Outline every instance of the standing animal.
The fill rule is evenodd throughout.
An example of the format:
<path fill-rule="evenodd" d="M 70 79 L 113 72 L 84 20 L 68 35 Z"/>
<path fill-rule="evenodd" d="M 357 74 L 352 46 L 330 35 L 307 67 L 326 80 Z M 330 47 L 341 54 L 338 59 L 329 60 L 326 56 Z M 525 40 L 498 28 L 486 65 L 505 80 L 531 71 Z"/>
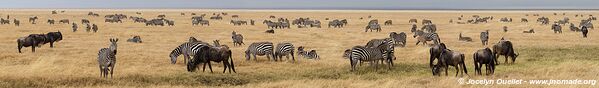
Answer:
<path fill-rule="evenodd" d="M 418 30 L 414 33 L 413 37 L 417 39 L 417 41 L 416 45 L 417 45 L 421 42 L 426 45 L 427 43 L 427 41 L 433 41 L 434 44 L 439 44 L 441 42 L 440 38 L 437 33 L 427 33 L 420 30 Z"/>
<path fill-rule="evenodd" d="M 516 59 L 519 55 L 518 53 L 515 53 L 515 51 L 513 47 L 512 42 L 507 40 L 500 40 L 498 43 L 493 46 L 493 53 L 497 58 L 501 55 L 504 55 L 505 57 L 505 63 L 508 63 L 508 57 L 511 57 L 512 61 L 512 63 L 514 63 Z M 497 65 L 499 64 L 498 59 L 497 60 L 496 58 L 495 62 Z"/>
<path fill-rule="evenodd" d="M 169 56 L 171 60 L 171 64 L 176 64 L 177 58 L 179 55 L 183 55 L 184 57 L 184 63 L 188 63 L 186 62 L 192 58 L 189 56 L 194 56 L 200 49 L 200 48 L 204 47 L 208 47 L 212 46 L 207 43 L 203 42 L 186 42 L 173 49 L 169 55 Z"/>
<path fill-rule="evenodd" d="M 583 33 L 583 38 L 586 38 L 588 33 L 588 28 L 586 26 L 582 26 L 581 29 L 582 35 Z"/>
<path fill-rule="evenodd" d="M 491 50 L 492 49 L 486 48 L 485 49 L 481 49 L 476 51 L 473 55 L 474 62 L 476 74 L 481 75 L 482 75 L 481 69 L 484 64 L 485 66 L 485 67 L 487 75 L 492 74 L 494 73 L 495 67 L 495 59 L 497 59 Z"/>
<path fill-rule="evenodd" d="M 58 23 L 62 23 L 66 24 L 70 23 L 68 19 L 63 19 L 58 21 L 60 22 Z"/>
<path fill-rule="evenodd" d="M 376 70 L 378 62 L 376 61 L 388 59 L 387 52 L 384 52 L 389 48 L 381 44 L 381 46 L 373 47 L 355 46 L 351 49 L 350 63 L 351 71 L 355 71 L 358 63 L 358 61 L 364 61 L 374 63 L 375 68 Z M 391 64 L 392 64 L 389 60 L 388 63 L 389 69 L 391 69 Z"/>
<path fill-rule="evenodd" d="M 417 23 L 417 19 L 411 19 L 410 18 L 409 23 Z"/>
<path fill-rule="evenodd" d="M 92 30 L 95 32 L 93 33 L 97 32 L 98 28 L 99 27 L 95 24 L 92 24 Z"/>
<path fill-rule="evenodd" d="M 384 25 L 392 25 L 392 20 L 388 20 L 384 22 Z"/>
<path fill-rule="evenodd" d="M 80 23 L 85 24 L 89 24 L 90 22 L 90 21 L 86 19 L 82 19 L 81 21 L 83 21 Z"/>
<path fill-rule="evenodd" d="M 482 45 L 488 45 L 489 34 L 489 30 L 487 30 L 485 31 L 480 33 L 480 39 L 482 43 Z"/>
<path fill-rule="evenodd" d="M 379 24 L 370 24 L 365 27 L 365 32 L 368 32 L 369 29 L 371 33 L 373 31 L 371 30 L 376 30 L 378 32 L 382 31 L 381 30 L 381 28 Z"/>
<path fill-rule="evenodd" d="M 254 56 L 254 60 L 257 60 L 256 55 L 261 56 L 267 55 L 266 56 L 270 61 L 271 55 L 275 61 L 277 61 L 275 56 L 274 53 L 275 53 L 273 47 L 274 49 L 274 46 L 272 42 L 256 42 L 251 44 L 250 44 L 246 50 L 245 53 L 246 60 L 250 60 L 251 59 L 251 55 Z"/>
<path fill-rule="evenodd" d="M 97 59 L 98 61 L 99 66 L 101 74 L 101 77 L 108 77 L 109 72 L 107 71 L 110 71 L 110 75 L 112 79 L 112 76 L 115 69 L 114 68 L 116 63 L 117 45 L 118 39 L 110 39 L 111 44 L 110 45 L 108 48 L 103 48 L 99 50 Z"/>
<path fill-rule="evenodd" d="M 456 78 L 458 75 L 458 73 L 462 73 L 460 71 L 460 67 L 463 71 L 462 76 L 465 73 L 467 76 L 467 69 L 464 62 L 465 57 L 464 54 L 459 52 L 450 50 L 449 49 L 445 49 L 441 51 L 440 58 L 439 57 L 442 67 L 446 68 L 445 69 L 446 76 L 448 75 L 447 70 L 448 72 L 448 67 L 451 66 L 455 67 L 456 71 Z"/>
<path fill-rule="evenodd" d="M 459 39 L 461 41 L 472 42 L 472 38 L 470 37 L 466 37 L 462 36 L 462 32 L 461 34 L 460 32 L 458 40 Z"/>
<path fill-rule="evenodd" d="M 56 23 L 54 22 L 56 21 L 52 19 L 48 19 L 47 23 L 52 24 Z"/>
<path fill-rule="evenodd" d="M 405 47 L 406 43 L 406 33 L 402 32 L 399 33 L 399 34 L 395 32 L 391 32 L 389 36 L 390 38 L 394 39 L 395 46 L 399 46 L 398 45 L 402 47 Z M 400 43 L 402 44 L 399 44 Z"/>
<path fill-rule="evenodd" d="M 29 22 L 32 24 L 35 24 L 35 21 L 39 18 L 36 16 L 31 17 L 29 18 Z"/>
<path fill-rule="evenodd" d="M 14 22 L 15 26 L 20 26 L 20 21 L 16 19 L 13 19 L 13 24 Z"/>
<path fill-rule="evenodd" d="M 76 23 L 72 23 L 72 28 L 73 32 L 76 32 L 78 28 L 78 27 Z"/>
<path fill-rule="evenodd" d="M 296 48 L 292 45 L 294 44 L 288 43 L 279 43 L 278 45 L 277 43 L 276 49 L 274 54 L 276 55 L 274 55 L 275 61 L 277 59 L 282 61 L 282 56 L 286 56 L 288 60 L 290 55 L 291 56 L 293 61 L 295 62 L 294 49 Z"/>
<path fill-rule="evenodd" d="M 436 59 L 438 63 L 439 61 L 440 63 L 440 59 L 439 58 L 442 51 L 447 48 L 445 44 L 443 43 L 439 43 L 441 44 L 434 44 L 434 45 L 430 47 L 429 52 L 430 55 L 429 60 L 429 64 L 432 69 L 433 65 L 433 63 Z"/>
<path fill-rule="evenodd" d="M 29 36 L 25 37 L 21 37 L 18 39 L 17 40 L 17 45 L 18 43 L 17 49 L 18 47 L 18 52 L 21 53 L 21 48 L 26 47 L 32 47 L 32 52 L 35 52 L 35 47 L 39 47 L 44 44 L 45 40 L 45 35 L 41 34 L 30 34 Z"/>
<path fill-rule="evenodd" d="M 244 44 L 243 39 L 244 39 L 242 35 L 241 34 L 237 34 L 234 30 L 232 33 L 232 39 L 234 44 L 232 45 L 237 46 L 237 45 L 242 46 L 240 45 Z"/>
<path fill-rule="evenodd" d="M 196 53 L 192 61 L 191 61 L 187 64 L 188 68 L 188 71 L 191 72 L 195 71 L 196 68 L 198 64 L 203 63 L 204 63 L 204 70 L 207 63 L 207 65 L 208 65 L 211 72 L 212 72 L 212 68 L 210 62 L 223 62 L 224 67 L 223 72 L 224 74 L 226 71 L 228 67 L 229 71 L 230 74 L 232 71 L 236 73 L 234 66 L 231 50 L 225 45 L 221 45 L 223 46 L 209 47 L 202 47 L 198 50 L 200 51 Z"/>

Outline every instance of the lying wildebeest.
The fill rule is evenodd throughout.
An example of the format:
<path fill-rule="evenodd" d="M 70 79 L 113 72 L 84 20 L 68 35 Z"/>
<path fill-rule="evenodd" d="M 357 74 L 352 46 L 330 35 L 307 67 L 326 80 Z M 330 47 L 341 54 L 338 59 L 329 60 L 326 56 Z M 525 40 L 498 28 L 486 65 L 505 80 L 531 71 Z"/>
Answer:
<path fill-rule="evenodd" d="M 519 55 L 520 54 L 515 53 L 515 50 L 513 48 L 512 42 L 507 40 L 500 40 L 498 43 L 493 46 L 493 53 L 497 58 L 501 55 L 504 55 L 505 57 L 505 63 L 508 63 L 508 56 L 512 58 L 512 63 L 514 63 L 516 59 Z M 496 58 L 495 62 L 498 66 L 499 65 L 498 58 L 497 60 Z"/>
<path fill-rule="evenodd" d="M 206 65 L 207 63 L 211 72 L 212 72 L 210 61 L 216 62 L 220 62 L 222 61 L 224 65 L 224 68 L 223 73 L 225 73 L 227 68 L 229 68 L 229 74 L 232 71 L 236 73 L 234 66 L 231 50 L 225 45 L 221 45 L 223 46 L 207 47 L 203 47 L 198 50 L 200 51 L 195 53 L 193 60 L 188 63 L 188 71 L 192 72 L 195 71 L 196 68 L 198 64 L 203 63 L 204 63 L 204 70 Z"/>
<path fill-rule="evenodd" d="M 481 69 L 483 64 L 484 66 L 485 64 L 486 70 L 487 75 L 492 74 L 494 73 L 495 67 L 495 61 L 496 57 L 495 56 L 491 50 L 492 49 L 486 48 L 485 49 L 481 49 L 475 52 L 473 55 L 474 62 L 476 74 L 481 75 L 482 75 Z"/>
<path fill-rule="evenodd" d="M 523 33 L 535 33 L 534 29 L 530 29 L 529 31 L 523 31 Z"/>
<path fill-rule="evenodd" d="M 66 24 L 70 23 L 68 19 L 63 19 L 58 21 L 60 22 L 58 23 L 62 23 Z"/>
<path fill-rule="evenodd" d="M 460 32 L 458 40 L 459 39 L 461 41 L 472 42 L 472 38 L 470 37 L 466 37 L 462 36 L 462 32 L 461 34 Z"/>
<path fill-rule="evenodd" d="M 265 33 L 269 33 L 274 34 L 276 32 L 272 29 L 268 29 L 270 30 L 266 30 Z"/>
<path fill-rule="evenodd" d="M 134 36 L 133 38 L 129 39 L 127 39 L 127 42 L 140 43 L 142 43 L 142 38 L 141 40 L 140 36 Z"/>
<path fill-rule="evenodd" d="M 450 50 L 448 49 L 443 49 L 441 53 L 439 58 L 441 63 L 441 66 L 444 67 L 446 75 L 446 76 L 448 75 L 447 70 L 448 72 L 448 66 L 452 66 L 455 67 L 456 71 L 456 78 L 458 75 L 459 72 L 460 74 L 460 68 L 464 70 L 463 71 L 462 76 L 465 73 L 467 76 L 467 69 L 464 62 L 465 57 L 464 54 L 459 52 Z"/>

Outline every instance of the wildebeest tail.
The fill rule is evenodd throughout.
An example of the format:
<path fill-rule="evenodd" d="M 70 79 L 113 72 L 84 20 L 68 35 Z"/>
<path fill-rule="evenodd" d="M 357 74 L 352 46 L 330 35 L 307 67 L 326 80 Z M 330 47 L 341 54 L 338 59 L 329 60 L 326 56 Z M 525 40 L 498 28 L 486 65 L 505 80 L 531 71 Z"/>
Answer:
<path fill-rule="evenodd" d="M 468 72 L 464 62 L 465 55 L 464 54 L 460 54 L 462 62 L 461 61 L 461 65 L 465 74 L 468 75 L 468 73 L 466 72 Z"/>

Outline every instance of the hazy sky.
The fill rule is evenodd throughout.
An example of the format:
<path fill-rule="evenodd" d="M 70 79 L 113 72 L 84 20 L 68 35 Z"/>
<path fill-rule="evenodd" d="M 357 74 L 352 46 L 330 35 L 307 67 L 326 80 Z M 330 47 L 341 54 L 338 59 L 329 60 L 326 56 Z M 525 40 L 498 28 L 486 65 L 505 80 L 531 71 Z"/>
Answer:
<path fill-rule="evenodd" d="M 599 9 L 599 0 L 0 0 L 0 8 L 232 8 L 263 9 Z"/>

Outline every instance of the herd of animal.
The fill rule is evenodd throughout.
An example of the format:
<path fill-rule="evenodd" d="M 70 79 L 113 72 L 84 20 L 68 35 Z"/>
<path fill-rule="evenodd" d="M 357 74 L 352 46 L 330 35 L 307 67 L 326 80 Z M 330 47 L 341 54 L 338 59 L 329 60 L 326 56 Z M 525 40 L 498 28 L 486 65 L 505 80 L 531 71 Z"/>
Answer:
<path fill-rule="evenodd" d="M 435 24 L 430 19 L 421 19 L 422 27 L 418 29 L 416 23 L 418 23 L 418 19 L 411 19 L 407 21 L 412 24 L 411 32 L 416 40 L 414 44 L 430 45 L 429 52 L 429 66 L 433 75 L 438 76 L 444 70 L 446 76 L 449 66 L 456 68 L 456 76 L 460 73 L 467 74 L 466 60 L 465 53 L 451 49 L 442 42 Z M 169 55 L 172 64 L 176 64 L 178 56 L 183 55 L 188 72 L 193 72 L 197 69 L 198 65 L 203 64 L 204 71 L 207 64 L 212 73 L 211 62 L 223 63 L 224 67 L 223 74 L 229 68 L 229 73 L 234 72 L 236 73 L 232 53 L 228 46 L 224 44 L 220 44 L 220 40 L 214 40 L 212 44 L 190 37 L 188 41 L 181 44 L 173 49 Z M 369 62 L 377 69 L 379 64 L 387 64 L 390 70 L 393 66 L 393 61 L 398 59 L 394 54 L 395 47 L 407 47 L 407 32 L 390 32 L 389 37 L 378 39 L 373 39 L 369 41 L 364 45 L 357 45 L 345 50 L 342 56 L 350 61 L 350 67 L 351 71 L 356 71 L 358 66 L 364 62 Z M 296 61 L 295 55 L 310 59 L 318 60 L 320 57 L 315 50 L 305 50 L 305 46 L 297 46 L 289 42 L 281 42 L 276 44 L 268 41 L 250 43 L 244 53 L 246 60 L 257 60 L 257 56 L 266 56 L 269 61 L 283 61 L 283 55 L 288 59 L 291 57 L 292 61 Z M 483 48 L 473 52 L 473 58 L 476 74 L 483 75 L 481 70 L 484 64 L 487 75 L 493 74 L 498 64 L 499 66 L 498 57 L 502 55 L 505 57 L 505 63 L 508 63 L 508 57 L 510 57 L 513 64 L 519 55 L 516 51 L 512 42 L 502 37 L 500 41 L 498 41 L 491 47 Z M 110 38 L 110 47 L 99 49 L 97 58 L 101 75 L 103 77 L 108 77 L 108 73 L 112 77 L 116 61 L 117 47 L 118 38 Z M 35 48 L 50 42 L 50 47 L 53 47 L 55 42 L 61 41 L 63 36 L 60 31 L 43 34 L 31 34 L 17 39 L 18 48 L 18 52 L 21 53 L 21 48 L 26 47 L 32 47 L 32 52 L 35 52 Z M 279 18 L 275 21 L 268 20 L 264 20 L 263 23 L 269 29 L 266 33 L 274 33 L 274 29 L 290 29 L 294 24 L 299 28 L 314 27 L 321 28 L 321 21 L 316 19 L 304 18 L 300 18 L 290 21 L 286 18 Z M 146 26 L 166 26 L 175 26 L 174 21 L 166 18 L 166 15 L 159 15 L 154 19 L 147 20 L 141 17 L 128 16 L 123 14 L 110 14 L 105 16 L 105 22 L 110 23 L 122 23 L 124 19 L 130 18 L 135 23 L 145 23 Z M 587 19 L 583 20 L 578 27 L 568 21 L 568 18 L 557 21 L 550 28 L 556 33 L 562 33 L 561 26 L 570 23 L 570 29 L 575 32 L 581 32 L 586 39 L 588 30 L 593 28 L 591 21 L 596 20 L 596 18 L 591 16 Z M 213 16 L 208 19 L 204 19 L 206 13 L 199 16 L 194 16 L 190 19 L 193 26 L 199 24 L 209 26 L 209 20 L 218 21 L 229 13 L 213 13 Z M 484 24 L 493 19 L 493 16 L 485 17 L 481 17 L 478 15 L 473 15 L 473 19 L 462 22 L 463 14 L 455 21 L 451 18 L 450 23 L 455 22 L 459 24 Z M 393 25 L 392 20 L 386 20 L 383 25 L 379 25 L 378 20 L 373 18 L 366 25 L 365 32 L 382 31 L 382 26 L 389 25 Z M 237 32 L 233 31 L 231 37 L 234 47 L 245 45 L 243 35 Z M 328 22 L 328 28 L 341 28 L 348 24 L 348 19 L 335 19 Z M 98 28 L 96 24 L 89 23 L 91 21 L 83 18 L 81 24 L 85 24 L 87 32 L 97 32 Z M 489 30 L 480 32 L 480 40 L 483 46 L 489 45 Z M 236 19 L 229 22 L 235 26 L 244 25 L 248 25 L 248 21 L 238 19 L 240 15 L 233 15 L 230 17 Z M 458 37 L 459 41 L 472 42 L 473 38 L 465 36 L 460 32 Z M 127 42 L 142 43 L 141 36 L 133 36 L 133 38 L 127 40 Z M 543 25 L 549 24 L 549 18 L 545 17 L 539 17 L 537 21 Z M 512 22 L 512 18 L 503 17 L 498 22 Z M 30 24 L 35 24 L 37 16 L 33 16 L 29 18 Z M 59 23 L 70 24 L 69 19 L 61 19 Z M 78 28 L 77 23 L 72 23 L 73 32 L 76 32 Z M 98 13 L 90 12 L 86 15 L 99 17 Z M 54 19 L 48 19 L 48 24 L 54 24 Z M 255 20 L 250 19 L 249 24 L 254 25 Z M 534 29 L 522 33 L 535 33 Z M 521 22 L 528 22 L 527 19 L 522 18 Z M 14 18 L 14 23 L 18 25 L 18 20 Z M 507 26 L 504 26 L 502 30 L 507 31 Z M 51 14 L 58 14 L 55 10 Z M 272 15 L 268 18 L 277 18 Z M 0 19 L 1 23 L 6 19 Z M 428 44 L 429 40 L 434 43 Z M 138 11 L 136 14 L 141 15 Z M 540 16 L 536 14 L 532 16 Z"/>

